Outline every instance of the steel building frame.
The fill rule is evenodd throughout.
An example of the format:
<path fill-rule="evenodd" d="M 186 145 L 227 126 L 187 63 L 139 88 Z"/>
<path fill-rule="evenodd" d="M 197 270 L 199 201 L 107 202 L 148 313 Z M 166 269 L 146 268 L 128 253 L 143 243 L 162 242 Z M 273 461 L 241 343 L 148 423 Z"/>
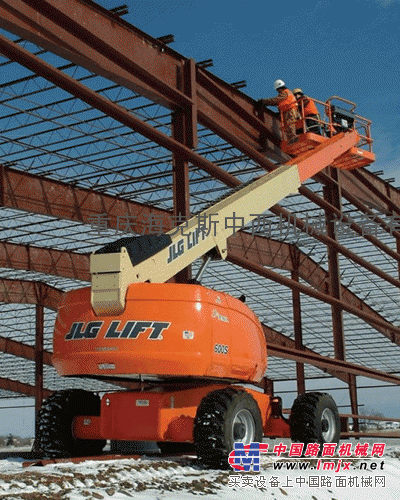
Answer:
<path fill-rule="evenodd" d="M 280 124 L 276 113 L 255 110 L 254 100 L 196 63 L 170 49 L 163 41 L 151 37 L 90 0 L 3 0 L 0 5 L 0 50 L 4 75 L 0 87 L 2 164 L 0 170 L 0 218 L 4 230 L 0 243 L 0 301 L 3 305 L 0 338 L 0 353 L 5 372 L 0 375 L 0 389 L 6 397 L 12 392 L 36 397 L 36 411 L 48 393 L 62 386 L 61 379 L 51 372 L 51 324 L 63 292 L 89 281 L 88 253 L 122 233 L 141 234 L 168 230 L 227 191 L 289 159 L 280 149 Z M 297 380 L 298 393 L 306 390 L 306 379 L 330 375 L 348 384 L 352 414 L 358 414 L 356 376 L 363 376 L 400 386 L 399 362 L 400 323 L 389 315 L 399 306 L 400 240 L 400 191 L 366 168 L 346 173 L 329 167 L 291 196 L 262 216 L 256 226 L 244 228 L 229 239 L 227 263 L 218 263 L 206 284 L 234 293 L 244 289 L 255 312 L 264 317 L 266 308 L 273 312 L 263 324 L 271 360 L 269 390 L 273 391 L 273 380 Z M 29 382 L 22 380 L 26 365 L 11 362 L 16 358 L 36 367 Z M 324 218 L 323 231 L 310 230 L 309 216 Z M 184 283 L 192 276 L 188 267 L 175 278 Z M 340 238 L 334 226 L 338 220 L 349 230 Z M 106 221 L 104 233 L 93 231 L 93 224 Z M 7 78 L 7 68 L 14 69 L 18 77 Z M 266 236 L 261 229 L 261 220 L 271 229 Z M 94 390 L 110 386 L 92 381 Z M 365 231 L 365 223 L 373 221 L 373 231 Z M 289 368 L 288 360 L 296 361 L 296 370 Z M 127 219 L 129 227 L 121 230 L 122 219 Z M 12 320 L 18 317 L 19 335 Z"/>

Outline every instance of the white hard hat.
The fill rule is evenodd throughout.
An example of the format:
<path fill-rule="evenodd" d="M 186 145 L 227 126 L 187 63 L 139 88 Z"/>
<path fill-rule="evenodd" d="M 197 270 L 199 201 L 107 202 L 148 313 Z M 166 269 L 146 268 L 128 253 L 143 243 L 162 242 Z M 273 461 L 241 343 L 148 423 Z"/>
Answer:
<path fill-rule="evenodd" d="M 274 82 L 274 89 L 276 90 L 282 87 L 285 87 L 285 82 L 283 80 L 279 79 Z"/>

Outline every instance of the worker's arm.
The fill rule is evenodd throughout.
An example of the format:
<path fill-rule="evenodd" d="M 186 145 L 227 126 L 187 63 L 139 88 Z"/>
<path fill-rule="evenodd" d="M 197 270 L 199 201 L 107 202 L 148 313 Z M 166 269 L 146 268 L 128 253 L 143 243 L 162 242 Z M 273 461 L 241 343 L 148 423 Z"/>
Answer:
<path fill-rule="evenodd" d="M 257 102 L 259 102 L 261 106 L 278 106 L 281 101 L 285 100 L 287 96 L 284 94 L 278 94 L 276 97 L 270 98 L 261 99 Z"/>

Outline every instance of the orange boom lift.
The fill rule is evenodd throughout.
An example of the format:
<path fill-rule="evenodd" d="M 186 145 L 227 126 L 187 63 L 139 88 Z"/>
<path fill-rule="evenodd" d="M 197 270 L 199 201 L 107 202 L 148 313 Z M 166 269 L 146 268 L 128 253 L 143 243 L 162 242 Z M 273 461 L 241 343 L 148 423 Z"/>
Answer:
<path fill-rule="evenodd" d="M 236 190 L 181 226 L 165 234 L 125 238 L 105 246 L 90 256 L 91 286 L 66 293 L 58 313 L 55 327 L 53 364 L 60 375 L 119 381 L 137 381 L 138 389 L 104 394 L 102 398 L 90 392 L 79 390 L 60 391 L 53 394 L 44 403 L 39 415 L 39 443 L 45 454 L 54 457 L 100 454 L 106 439 L 117 440 L 156 441 L 162 451 L 179 450 L 190 444 L 204 463 L 215 466 L 227 465 L 227 457 L 236 442 L 248 443 L 260 441 L 265 437 L 290 437 L 297 442 L 338 442 L 340 430 L 338 409 L 328 394 L 308 393 L 297 398 L 292 408 L 290 422 L 283 418 L 281 400 L 259 391 L 267 366 L 267 348 L 261 324 L 255 315 L 243 302 L 224 293 L 203 287 L 198 282 L 210 258 L 225 258 L 227 254 L 227 237 L 222 220 L 235 213 L 246 224 L 289 194 L 295 193 L 303 182 L 329 165 L 344 169 L 355 168 L 373 162 L 373 153 L 359 147 L 362 141 L 370 146 L 369 132 L 364 138 L 355 128 L 356 118 L 350 126 L 339 131 L 332 128 L 324 137 L 305 132 L 294 146 L 296 156 L 286 164 Z M 205 261 L 194 284 L 165 283 L 178 272 L 202 256 Z M 216 222 L 212 228 L 199 228 L 199 218 Z"/>

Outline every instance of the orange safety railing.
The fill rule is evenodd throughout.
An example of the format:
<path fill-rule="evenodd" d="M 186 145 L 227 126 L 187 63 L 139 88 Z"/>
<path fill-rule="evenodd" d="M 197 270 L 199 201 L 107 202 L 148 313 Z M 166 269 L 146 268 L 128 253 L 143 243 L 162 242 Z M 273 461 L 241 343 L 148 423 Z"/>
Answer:
<path fill-rule="evenodd" d="M 357 104 L 338 96 L 332 96 L 324 102 L 307 96 L 310 99 L 314 102 L 318 110 L 318 115 L 305 116 L 304 111 L 304 103 L 301 99 L 299 102 L 299 109 L 300 119 L 296 121 L 297 134 L 300 135 L 306 132 L 316 133 L 321 136 L 330 137 L 345 130 L 356 130 L 360 137 L 360 141 L 357 145 L 358 148 L 366 149 L 372 153 L 371 121 L 354 113 Z M 282 137 L 286 137 L 285 128 L 285 122 L 281 113 L 281 127 Z M 332 104 L 332 101 L 339 101 L 347 107 L 339 107 L 335 104 Z M 340 122 L 338 118 L 342 117 Z"/>

